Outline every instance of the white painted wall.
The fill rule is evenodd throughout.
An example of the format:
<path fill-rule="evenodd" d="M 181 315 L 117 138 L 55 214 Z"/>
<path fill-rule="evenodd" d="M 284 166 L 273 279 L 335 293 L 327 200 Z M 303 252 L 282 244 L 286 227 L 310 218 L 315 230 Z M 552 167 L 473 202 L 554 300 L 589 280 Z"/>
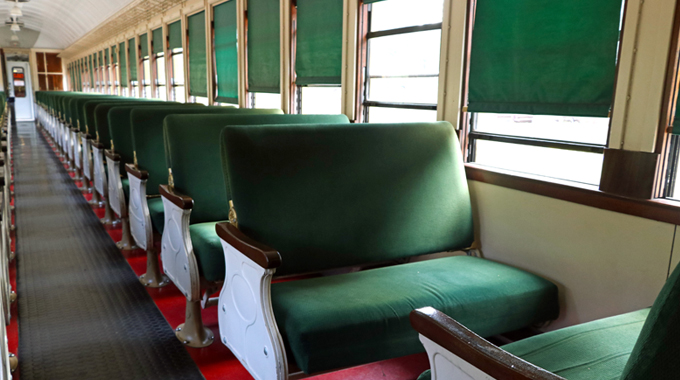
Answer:
<path fill-rule="evenodd" d="M 674 225 L 618 213 L 474 181 L 469 181 L 475 215 L 476 230 L 484 257 L 530 271 L 551 280 L 560 287 L 561 316 L 547 329 L 554 329 L 651 306 L 667 277 L 675 229 Z M 680 260 L 680 238 L 678 238 L 675 261 Z"/>

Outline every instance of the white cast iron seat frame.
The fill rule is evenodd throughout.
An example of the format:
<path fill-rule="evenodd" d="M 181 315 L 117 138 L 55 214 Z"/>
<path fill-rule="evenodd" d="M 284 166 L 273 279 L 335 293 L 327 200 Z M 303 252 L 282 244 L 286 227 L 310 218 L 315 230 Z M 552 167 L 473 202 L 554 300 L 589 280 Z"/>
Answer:
<path fill-rule="evenodd" d="M 430 364 L 432 380 L 499 380 L 511 378 L 515 379 L 538 380 L 565 380 L 564 378 L 532 364 L 490 343 L 443 313 L 431 307 L 425 307 L 411 312 L 410 317 L 411 324 L 418 333 L 421 341 L 426 350 Z"/>
<path fill-rule="evenodd" d="M 218 320 L 222 343 L 228 347 L 256 380 L 286 380 L 289 376 L 285 347 L 274 316 L 271 300 L 271 282 L 277 267 L 282 263 L 278 252 L 255 241 L 242 234 L 237 228 L 229 223 L 221 223 L 216 226 L 217 233 L 220 237 L 224 252 L 226 269 L 225 280 L 219 298 Z"/>

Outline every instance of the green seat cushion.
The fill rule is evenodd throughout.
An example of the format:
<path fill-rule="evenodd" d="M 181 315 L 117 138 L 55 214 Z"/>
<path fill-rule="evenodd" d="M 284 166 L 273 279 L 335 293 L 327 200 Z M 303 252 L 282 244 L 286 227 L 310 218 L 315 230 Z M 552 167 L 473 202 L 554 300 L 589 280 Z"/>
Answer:
<path fill-rule="evenodd" d="M 536 336 L 503 346 L 503 349 L 531 363 L 570 380 L 619 379 L 642 329 L 650 309 L 645 309 L 569 327 Z"/>
<path fill-rule="evenodd" d="M 127 178 L 122 178 L 121 180 L 125 198 L 127 200 L 129 200 L 129 191 L 130 193 L 129 184 L 129 179 Z"/>
<path fill-rule="evenodd" d="M 162 199 L 161 197 L 156 197 L 147 199 L 147 203 L 148 207 L 153 228 L 159 233 L 163 234 L 164 226 L 164 209 Z"/>
<path fill-rule="evenodd" d="M 431 370 L 429 369 L 425 371 L 419 376 L 418 376 L 417 380 L 430 380 L 431 378 Z"/>
<path fill-rule="evenodd" d="M 474 257 L 456 256 L 340 275 L 273 284 L 271 289 L 273 309 L 279 328 L 298 366 L 307 374 L 413 354 L 424 350 L 415 331 L 410 327 L 409 314 L 415 308 L 431 306 L 446 313 L 482 336 L 489 336 L 515 330 L 539 322 L 554 319 L 558 316 L 557 286 L 537 276 L 506 265 Z"/>
<path fill-rule="evenodd" d="M 225 277 L 225 263 L 221 240 L 215 232 L 215 224 L 225 221 L 219 221 L 217 222 L 209 222 L 190 225 L 190 234 L 195 257 L 196 257 L 200 275 L 208 281 L 223 281 Z"/>

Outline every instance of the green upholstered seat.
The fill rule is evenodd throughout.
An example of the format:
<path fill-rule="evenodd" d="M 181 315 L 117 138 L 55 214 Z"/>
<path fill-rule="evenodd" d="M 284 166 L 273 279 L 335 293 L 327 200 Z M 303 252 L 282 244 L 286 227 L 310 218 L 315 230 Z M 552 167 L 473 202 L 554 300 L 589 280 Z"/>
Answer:
<path fill-rule="evenodd" d="M 147 199 L 147 203 L 148 207 L 153 228 L 159 233 L 163 234 L 164 226 L 164 211 L 162 199 L 161 197 L 156 197 Z"/>
<path fill-rule="evenodd" d="M 434 123 L 254 126 L 227 126 L 222 132 L 223 164 L 228 175 L 240 231 L 280 252 L 282 262 L 276 274 L 295 274 L 370 263 L 400 260 L 423 254 L 468 248 L 474 240 L 470 199 L 459 144 L 452 126 L 445 122 Z M 454 257 L 429 261 L 403 264 L 369 271 L 275 284 L 271 288 L 273 310 L 280 330 L 298 366 L 307 374 L 423 351 L 415 332 L 410 330 L 408 316 L 412 309 L 432 303 L 459 316 L 474 330 L 485 336 L 503 333 L 558 316 L 557 287 L 545 279 L 508 266 L 472 257 Z"/>
<path fill-rule="evenodd" d="M 228 219 L 228 202 L 231 198 L 228 187 L 223 176 L 219 138 L 222 130 L 226 125 L 242 125 L 275 124 L 279 125 L 309 123 L 326 123 L 331 124 L 350 123 L 345 115 L 284 115 L 280 114 L 236 115 L 171 115 L 165 118 L 164 134 L 165 138 L 165 153 L 168 167 L 172 168 L 175 187 L 180 193 L 190 196 L 194 201 L 191 217 L 191 224 Z M 185 133 L 190 124 L 191 133 Z M 220 245 L 220 260 L 222 260 L 222 249 Z"/>
<path fill-rule="evenodd" d="M 569 327 L 536 336 L 503 346 L 503 349 L 529 362 L 565 378 L 571 380 L 619 379 L 647 317 L 650 309 L 646 309 L 615 316 Z"/>
<path fill-rule="evenodd" d="M 423 352 L 416 332 L 409 325 L 409 314 L 412 309 L 434 304 L 483 337 L 519 329 L 532 323 L 553 319 L 558 315 L 557 287 L 550 282 L 527 272 L 487 260 L 464 255 L 364 271 L 343 275 L 272 284 L 272 305 L 279 329 L 287 342 L 297 363 L 306 373 L 310 373 Z"/>
<path fill-rule="evenodd" d="M 280 125 L 306 123 L 350 123 L 345 115 L 282 115 L 279 110 L 273 111 L 265 110 L 265 114 L 232 115 L 228 114 L 211 114 L 188 115 L 174 114 L 166 117 L 164 123 L 165 148 L 167 164 L 173 171 L 175 189 L 193 198 L 194 204 L 191 215 L 192 241 L 200 272 L 208 281 L 222 281 L 225 275 L 223 250 L 214 228 L 215 221 L 228 220 L 228 203 L 230 196 L 226 178 L 222 181 L 223 176 L 219 138 L 222 129 L 227 125 L 241 125 L 274 124 Z M 205 236 L 193 232 L 193 226 L 197 223 L 214 226 L 212 230 L 208 228 Z M 191 127 L 191 133 L 187 133 L 187 126 Z"/>
<path fill-rule="evenodd" d="M 225 276 L 225 264 L 223 250 L 221 244 L 221 240 L 215 232 L 215 225 L 219 222 L 225 221 L 216 221 L 194 224 L 190 225 L 190 233 L 192 245 L 197 262 L 200 274 L 205 280 L 214 282 L 219 281 L 223 281 Z"/>
<path fill-rule="evenodd" d="M 165 156 L 165 148 L 163 132 L 164 120 L 167 116 L 174 114 L 253 114 L 282 113 L 278 110 L 241 109 L 237 108 L 214 106 L 216 107 L 149 107 L 133 110 L 130 115 L 133 144 L 133 148 L 137 155 L 138 165 L 140 169 L 148 171 L 149 175 L 147 182 L 147 194 L 157 194 L 159 185 L 168 183 L 168 168 Z M 194 126 L 200 125 L 195 121 L 184 126 L 187 138 Z M 219 166 L 219 161 L 215 159 L 214 163 Z"/>
<path fill-rule="evenodd" d="M 680 373 L 680 360 L 676 357 L 680 349 L 680 289 L 680 266 L 676 266 L 651 308 L 602 319 L 546 333 L 503 346 L 503 349 L 531 363 L 570 380 L 585 380 L 618 379 L 622 380 L 677 379 Z M 418 380 L 430 380 L 430 370 L 421 375 Z"/>

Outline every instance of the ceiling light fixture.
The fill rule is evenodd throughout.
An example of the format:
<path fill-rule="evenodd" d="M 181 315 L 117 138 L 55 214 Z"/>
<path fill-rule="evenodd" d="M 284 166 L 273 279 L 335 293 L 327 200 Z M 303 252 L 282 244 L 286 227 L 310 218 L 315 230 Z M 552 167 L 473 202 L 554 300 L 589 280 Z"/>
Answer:
<path fill-rule="evenodd" d="M 19 25 L 17 23 L 13 23 L 11 26 L 10 30 L 13 32 L 19 32 L 21 30 Z"/>
<path fill-rule="evenodd" d="M 14 33 L 11 37 L 11 41 L 13 41 L 18 42 L 19 41 L 19 37 L 15 34 Z"/>
<path fill-rule="evenodd" d="M 18 4 L 12 8 L 10 12 L 10 16 L 15 17 L 13 18 L 21 17 L 23 16 L 22 11 Z"/>

